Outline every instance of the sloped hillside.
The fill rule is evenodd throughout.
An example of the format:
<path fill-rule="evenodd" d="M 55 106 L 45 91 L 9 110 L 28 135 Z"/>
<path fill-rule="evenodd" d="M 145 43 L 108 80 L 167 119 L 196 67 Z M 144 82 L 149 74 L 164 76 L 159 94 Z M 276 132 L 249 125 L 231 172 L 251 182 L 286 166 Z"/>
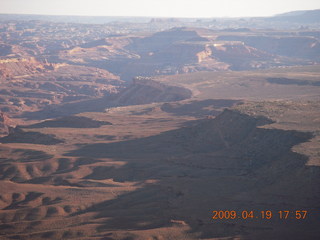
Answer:
<path fill-rule="evenodd" d="M 167 84 L 160 83 L 149 78 L 137 77 L 129 87 L 120 93 L 117 97 L 115 101 L 117 105 L 132 105 L 145 104 L 154 102 L 158 102 L 177 101 L 187 99 L 192 96 L 192 92 L 188 89 L 182 87 L 166 85 Z"/>
<path fill-rule="evenodd" d="M 54 69 L 53 65 L 44 63 L 41 63 L 34 58 L 33 57 L 31 58 L 16 58 L 0 59 L 0 79 L 12 78 L 13 77 L 17 76 L 30 75 L 35 73 L 44 72 L 48 70 L 52 70 Z"/>

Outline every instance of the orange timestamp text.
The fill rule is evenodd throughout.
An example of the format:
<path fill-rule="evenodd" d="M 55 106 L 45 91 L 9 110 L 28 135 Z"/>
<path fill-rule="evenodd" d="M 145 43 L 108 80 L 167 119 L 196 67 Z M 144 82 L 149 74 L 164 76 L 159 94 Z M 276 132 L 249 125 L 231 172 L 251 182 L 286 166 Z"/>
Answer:
<path fill-rule="evenodd" d="M 216 210 L 212 211 L 212 219 L 214 220 L 231 219 L 245 219 L 243 220 L 250 219 L 271 219 L 275 218 L 282 219 L 294 219 L 299 220 L 308 218 L 307 217 L 308 211 L 304 210 L 299 210 L 291 211 L 287 210 L 273 211 L 269 210 L 257 211 L 249 210 L 251 211 L 245 210 L 240 211 L 230 210 Z"/>

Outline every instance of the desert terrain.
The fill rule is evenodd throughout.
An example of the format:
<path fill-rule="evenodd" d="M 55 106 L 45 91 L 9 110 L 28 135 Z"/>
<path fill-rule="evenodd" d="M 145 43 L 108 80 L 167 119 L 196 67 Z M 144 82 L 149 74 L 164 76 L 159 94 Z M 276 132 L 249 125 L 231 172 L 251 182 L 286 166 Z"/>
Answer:
<path fill-rule="evenodd" d="M 243 23 L 226 21 L 195 22 L 152 19 L 147 23 L 127 22 L 93 23 L 74 23 L 23 19 L 27 16 L 1 16 L 0 22 L 0 239 L 58 239 L 151 240 L 200 239 L 213 240 L 298 239 L 319 239 L 320 235 L 320 54 L 320 30 L 318 20 L 308 22 L 305 15 L 301 16 L 288 27 L 287 16 L 261 20 L 253 19 Z M 215 217 L 215 211 L 236 211 L 237 217 Z M 273 21 L 284 21 L 281 29 L 269 28 Z M 265 28 L 246 28 L 249 26 L 261 26 Z M 301 20 L 308 28 L 301 28 Z"/>

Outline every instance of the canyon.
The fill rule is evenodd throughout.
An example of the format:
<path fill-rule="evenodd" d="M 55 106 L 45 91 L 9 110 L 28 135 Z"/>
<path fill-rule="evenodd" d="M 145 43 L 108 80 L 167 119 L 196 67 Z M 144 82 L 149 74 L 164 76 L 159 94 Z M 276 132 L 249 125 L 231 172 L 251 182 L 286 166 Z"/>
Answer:
<path fill-rule="evenodd" d="M 302 12 L 300 17 L 283 15 L 260 19 L 211 20 L 145 19 L 141 22 L 124 18 L 102 24 L 93 23 L 108 18 L 73 17 L 74 21 L 91 21 L 87 23 L 54 21 L 65 17 L 39 16 L 0 15 L 0 239 L 38 239 L 121 240 L 204 239 L 209 240 L 232 239 L 236 240 L 273 239 L 318 239 L 320 235 L 319 225 L 320 169 L 320 65 L 319 50 L 320 32 L 319 23 L 312 12 Z M 236 218 L 214 217 L 214 211 L 236 211 Z M 272 212 L 272 216 L 261 215 L 267 211 Z M 290 211 L 287 217 L 280 215 L 285 211 Z M 250 212 L 245 218 L 243 212 Z"/>

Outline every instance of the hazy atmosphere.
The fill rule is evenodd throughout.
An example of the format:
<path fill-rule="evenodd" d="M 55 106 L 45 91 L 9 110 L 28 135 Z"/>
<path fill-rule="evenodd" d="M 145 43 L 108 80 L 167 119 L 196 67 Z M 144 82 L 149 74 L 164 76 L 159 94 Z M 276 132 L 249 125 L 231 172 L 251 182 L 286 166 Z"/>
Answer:
<path fill-rule="evenodd" d="M 317 0 L 293 0 L 289 1 L 267 0 L 260 1 L 252 0 L 227 0 L 223 1 L 213 0 L 138 0 L 131 1 L 127 0 L 57 0 L 1 0 L 1 13 L 37 14 L 54 15 L 81 15 L 104 16 L 147 16 L 170 17 L 233 17 L 256 16 L 270 16 L 276 14 L 297 10 L 307 10 L 320 8 L 320 2 Z"/>
<path fill-rule="evenodd" d="M 320 0 L 111 0 L 0 0 L 0 240 L 229 240 L 320 240 Z"/>

